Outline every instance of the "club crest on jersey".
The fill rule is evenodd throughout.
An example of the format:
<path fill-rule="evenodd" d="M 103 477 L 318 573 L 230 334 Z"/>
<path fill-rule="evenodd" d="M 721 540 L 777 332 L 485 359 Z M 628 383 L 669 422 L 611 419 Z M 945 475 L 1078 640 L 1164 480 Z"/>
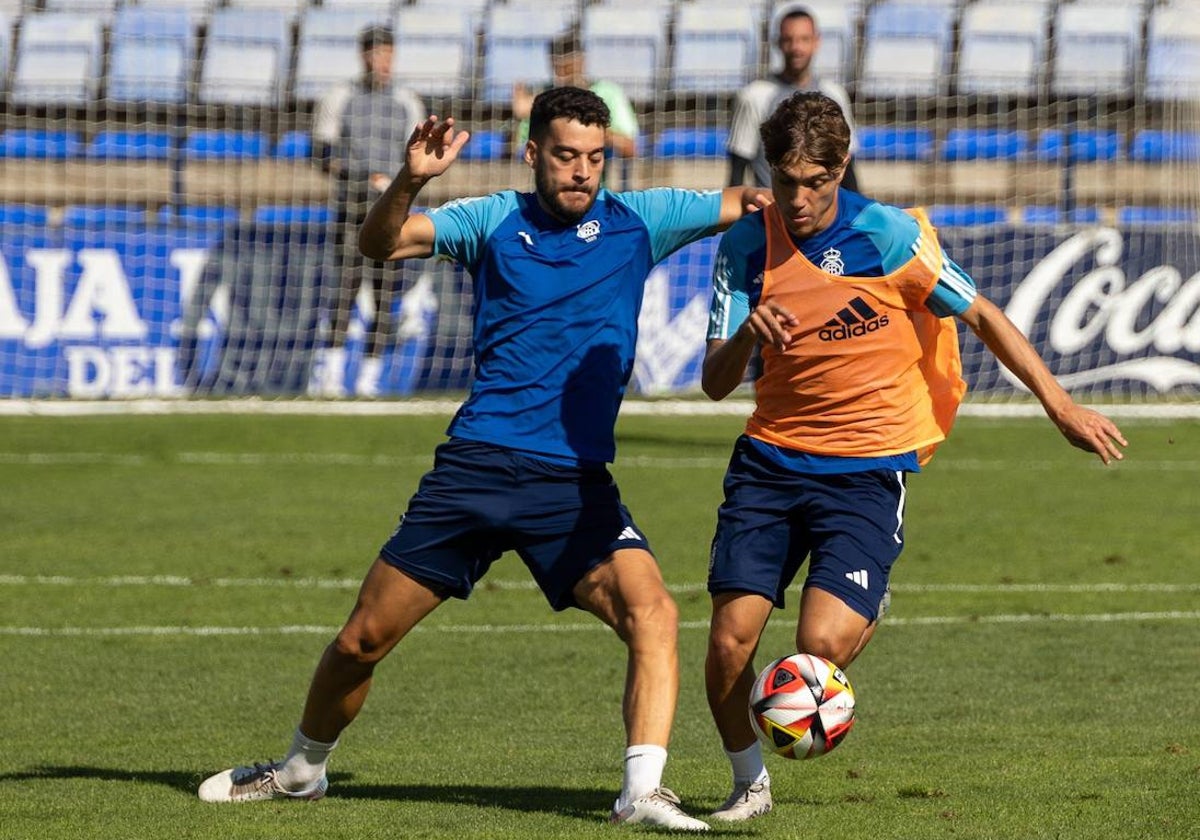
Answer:
<path fill-rule="evenodd" d="M 819 268 L 826 273 L 842 276 L 845 272 L 845 265 L 840 251 L 834 248 L 828 248 L 822 255 L 822 259 Z"/>
<path fill-rule="evenodd" d="M 888 314 L 879 315 L 862 297 L 854 297 L 847 306 L 837 311 L 835 317 L 827 321 L 817 333 L 821 341 L 840 341 L 862 336 L 887 326 L 889 322 Z"/>
<path fill-rule="evenodd" d="M 578 226 L 577 231 L 577 237 L 589 243 L 594 241 L 600 235 L 600 223 L 596 220 L 590 220 Z"/>

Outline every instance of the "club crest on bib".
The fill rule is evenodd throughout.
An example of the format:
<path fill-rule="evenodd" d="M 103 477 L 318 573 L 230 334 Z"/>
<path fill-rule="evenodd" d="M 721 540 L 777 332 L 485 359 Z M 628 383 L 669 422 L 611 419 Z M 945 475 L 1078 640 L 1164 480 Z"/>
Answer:
<path fill-rule="evenodd" d="M 826 273 L 842 276 L 845 272 L 845 265 L 840 251 L 834 248 L 828 248 L 822 255 L 822 259 L 819 268 Z"/>
<path fill-rule="evenodd" d="M 600 223 L 596 220 L 590 220 L 578 226 L 577 231 L 577 237 L 589 243 L 595 240 L 598 236 L 600 232 Z"/>

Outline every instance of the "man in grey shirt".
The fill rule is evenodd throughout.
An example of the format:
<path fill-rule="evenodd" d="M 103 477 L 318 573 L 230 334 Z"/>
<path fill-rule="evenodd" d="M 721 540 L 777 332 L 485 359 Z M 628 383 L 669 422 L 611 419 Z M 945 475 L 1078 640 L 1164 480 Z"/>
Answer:
<path fill-rule="evenodd" d="M 377 396 L 383 364 L 382 355 L 392 339 L 393 327 L 391 315 L 396 274 L 382 263 L 363 259 L 357 248 L 357 232 L 375 199 L 379 197 L 403 164 L 409 134 L 428 116 L 423 102 L 413 91 L 392 84 L 394 44 L 391 28 L 373 24 L 362 31 L 359 43 L 363 65 L 363 75 L 331 88 L 316 105 L 313 130 L 314 154 L 331 177 L 334 215 L 333 254 L 339 288 L 330 313 L 330 335 L 328 347 L 320 354 L 314 391 L 319 395 L 334 397 L 345 395 L 346 356 L 344 346 L 351 308 L 362 284 L 369 281 L 374 295 L 375 315 L 369 326 L 364 357 L 360 365 L 354 391 L 361 396 Z"/>
<path fill-rule="evenodd" d="M 757 186 L 771 185 L 770 169 L 763 154 L 758 128 L 783 100 L 797 91 L 818 91 L 828 96 L 840 105 L 852 133 L 851 152 L 856 148 L 850 100 L 844 88 L 835 82 L 817 79 L 812 72 L 812 62 L 820 45 L 820 36 L 817 22 L 812 11 L 800 4 L 784 8 L 778 17 L 778 37 L 776 44 L 783 58 L 783 66 L 780 72 L 768 78 L 756 80 L 742 89 L 736 98 L 727 150 L 730 164 L 729 186 L 744 185 L 747 166 L 751 168 Z M 842 181 L 842 186 L 857 191 L 858 187 L 852 157 Z"/>

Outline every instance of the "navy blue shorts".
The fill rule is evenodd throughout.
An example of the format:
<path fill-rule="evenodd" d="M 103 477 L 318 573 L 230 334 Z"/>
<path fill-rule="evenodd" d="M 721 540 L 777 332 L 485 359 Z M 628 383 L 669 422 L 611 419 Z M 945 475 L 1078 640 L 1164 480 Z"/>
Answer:
<path fill-rule="evenodd" d="M 816 587 L 833 594 L 870 621 L 876 620 L 887 589 L 891 568 L 903 548 L 905 473 L 888 469 L 827 475 L 793 473 L 774 463 L 743 437 L 736 443 L 724 482 L 725 500 L 718 510 L 718 522 L 710 557 L 708 591 L 714 595 L 735 590 L 761 594 L 779 608 L 785 607 L 785 592 L 807 557 L 810 565 L 804 587 Z"/>
<path fill-rule="evenodd" d="M 560 465 L 508 449 L 469 440 L 452 439 L 436 448 L 434 468 L 424 476 L 397 528 L 381 549 L 382 559 L 445 595 L 465 599 L 491 566 L 505 551 L 513 550 L 521 557 L 554 610 L 577 606 L 571 590 L 590 571 L 617 550 L 630 548 L 651 549 L 620 499 L 618 488 L 605 466 L 584 467 Z"/>

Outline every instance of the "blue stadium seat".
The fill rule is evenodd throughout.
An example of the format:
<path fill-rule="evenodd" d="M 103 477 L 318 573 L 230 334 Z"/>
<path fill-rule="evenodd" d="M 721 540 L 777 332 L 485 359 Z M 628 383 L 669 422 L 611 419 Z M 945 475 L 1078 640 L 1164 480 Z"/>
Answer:
<path fill-rule="evenodd" d="M 201 103 L 214 104 L 276 106 L 280 104 L 291 58 L 291 34 L 288 13 L 276 10 L 216 8 L 210 18 L 200 75 L 197 97 Z"/>
<path fill-rule="evenodd" d="M 286 160 L 309 160 L 312 156 L 312 141 L 310 133 L 305 131 L 290 131 L 283 134 L 276 143 L 272 156 L 277 159 Z"/>
<path fill-rule="evenodd" d="M 520 82 L 535 89 L 550 84 L 552 78 L 549 55 L 549 43 L 564 31 L 570 20 L 568 15 L 560 10 L 541 10 L 526 6 L 511 7 L 497 4 L 490 8 L 484 31 L 483 87 L 482 97 L 487 103 L 510 102 L 514 85 Z"/>
<path fill-rule="evenodd" d="M 265 205 L 256 208 L 253 217 L 254 222 L 260 224 L 281 225 L 304 224 L 327 224 L 332 220 L 332 214 L 330 208 L 326 205 L 305 204 L 303 205 Z"/>
<path fill-rule="evenodd" d="M 45 206 L 25 204 L 0 204 L 0 225 L 11 226 L 44 226 L 48 224 L 49 218 L 49 209 Z"/>
<path fill-rule="evenodd" d="M 1093 206 L 1076 208 L 1072 211 L 1067 213 L 1057 206 L 1047 205 L 1030 205 L 1022 208 L 1021 219 L 1023 223 L 1031 225 L 1048 225 L 1063 224 L 1069 222 L 1075 224 L 1098 224 L 1101 217 L 1100 208 Z"/>
<path fill-rule="evenodd" d="M 695 93 L 726 93 L 736 91 L 755 75 L 760 53 L 760 22 L 754 11 L 747 6 L 698 0 L 677 7 L 674 25 L 674 42 L 669 85 L 676 91 Z"/>
<path fill-rule="evenodd" d="M 619 84 L 632 101 L 651 101 L 659 85 L 659 77 L 664 67 L 667 50 L 666 21 L 660 9 L 635 7 L 631 8 L 596 5 L 586 8 L 582 17 L 581 32 L 586 65 L 584 70 L 590 78 L 602 78 Z"/>
<path fill-rule="evenodd" d="M 1193 7 L 1182 5 L 1172 6 L 1156 6 L 1150 10 L 1147 34 L 1144 95 L 1149 99 L 1158 101 L 1194 99 L 1200 95 L 1200 16 Z"/>
<path fill-rule="evenodd" d="M 931 222 L 937 227 L 959 227 L 995 225 L 1007 223 L 1008 215 L 1006 208 L 1000 205 L 988 204 L 936 204 L 928 207 L 928 214 Z"/>
<path fill-rule="evenodd" d="M 929 161 L 933 159 L 935 144 L 934 134 L 931 129 L 916 127 L 861 126 L 856 129 L 856 137 L 858 145 L 857 158 L 867 160 L 918 161 Z"/>
<path fill-rule="evenodd" d="M 1042 80 L 1042 68 L 1046 65 L 1049 21 L 1046 6 L 1016 0 L 979 0 L 966 6 L 961 21 L 957 85 L 961 93 L 1036 96 Z"/>
<path fill-rule="evenodd" d="M 470 139 L 463 148 L 460 157 L 465 160 L 481 160 L 488 161 L 501 160 L 505 158 L 508 141 L 505 133 L 501 131 L 489 130 L 476 130 L 471 132 Z"/>
<path fill-rule="evenodd" d="M 1151 129 L 1144 129 L 1135 133 L 1130 144 L 1130 159 L 1135 162 L 1153 163 L 1200 160 L 1200 133 Z"/>
<path fill-rule="evenodd" d="M 363 28 L 374 23 L 388 23 L 388 11 L 370 8 L 347 8 L 314 7 L 306 9 L 301 16 L 297 41 L 293 91 L 295 98 L 302 101 L 315 101 L 331 87 L 359 75 L 362 71 L 359 43 L 359 36 Z"/>
<path fill-rule="evenodd" d="M 195 34 L 189 12 L 179 9 L 159 9 L 124 5 L 117 12 L 112 27 L 107 96 L 112 101 L 183 103 L 188 99 L 188 83 L 195 54 Z"/>
<path fill-rule="evenodd" d="M 64 160 L 79 157 L 84 149 L 80 136 L 76 131 L 25 129 L 12 129 L 0 135 L 0 158 L 18 158 Z"/>
<path fill-rule="evenodd" d="M 948 161 L 988 160 L 993 161 L 1021 161 L 1027 159 L 1029 152 L 1029 138 L 1025 132 L 1017 130 L 986 128 L 982 129 L 953 129 L 948 132 L 941 150 L 941 159 Z"/>
<path fill-rule="evenodd" d="M 934 96 L 946 91 L 952 56 L 952 40 L 955 11 L 954 5 L 888 0 L 882 0 L 867 13 L 864 31 L 862 74 L 859 80 L 859 92 L 867 97 L 920 96 Z"/>
<path fill-rule="evenodd" d="M 468 96 L 471 92 L 474 67 L 476 32 L 482 15 L 468 8 L 444 7 L 440 5 L 401 7 L 394 17 L 395 49 L 393 79 L 425 96 Z"/>
<path fill-rule="evenodd" d="M 47 12 L 65 12 L 75 14 L 84 14 L 95 17 L 105 25 L 110 24 L 113 19 L 117 8 L 124 0 L 42 0 L 41 8 Z M 34 2 L 28 2 L 26 8 L 34 7 Z"/>
<path fill-rule="evenodd" d="M 11 97 L 14 103 L 33 105 L 83 105 L 95 98 L 100 84 L 102 64 L 102 31 L 100 18 L 67 12 L 27 13 L 21 20 L 12 80 Z"/>
<path fill-rule="evenodd" d="M 267 155 L 269 144 L 265 133 L 256 131 L 206 130 L 198 130 L 192 132 L 186 139 L 184 146 L 184 157 L 190 160 L 240 159 L 257 159 Z"/>
<path fill-rule="evenodd" d="M 1118 160 L 1121 156 L 1123 143 L 1121 133 L 1111 130 L 1078 130 L 1066 131 L 1059 129 L 1050 129 L 1042 132 L 1038 137 L 1034 154 L 1037 161 L 1044 162 L 1064 162 L 1068 160 L 1079 163 L 1106 162 Z"/>
<path fill-rule="evenodd" d="M 173 140 L 169 132 L 161 131 L 140 131 L 109 130 L 99 132 L 87 146 L 86 157 L 93 160 L 165 160 L 170 156 Z"/>
<path fill-rule="evenodd" d="M 1197 211 L 1191 207 L 1125 206 L 1117 208 L 1117 225 L 1163 225 L 1194 224 L 1198 221 Z"/>
<path fill-rule="evenodd" d="M 90 230 L 94 229 L 117 228 L 143 225 L 146 221 L 146 208 L 136 205 L 71 205 L 65 208 L 62 223 L 65 228 L 86 229 Z"/>
<path fill-rule="evenodd" d="M 667 158 L 678 157 L 723 157 L 726 153 L 726 147 L 729 133 L 727 127 L 717 128 L 687 128 L 667 129 L 661 132 L 654 143 L 653 154 L 657 157 Z"/>
<path fill-rule="evenodd" d="M 1059 6 L 1055 26 L 1055 42 L 1051 88 L 1057 95 L 1132 95 L 1141 42 L 1141 12 L 1136 4 L 1118 4 L 1110 0 L 1076 0 Z"/>
<path fill-rule="evenodd" d="M 201 227 L 221 227 L 238 221 L 241 215 L 236 207 L 216 205 L 193 205 L 171 206 L 162 206 L 156 215 L 155 220 L 158 224 L 168 226 Z"/>

